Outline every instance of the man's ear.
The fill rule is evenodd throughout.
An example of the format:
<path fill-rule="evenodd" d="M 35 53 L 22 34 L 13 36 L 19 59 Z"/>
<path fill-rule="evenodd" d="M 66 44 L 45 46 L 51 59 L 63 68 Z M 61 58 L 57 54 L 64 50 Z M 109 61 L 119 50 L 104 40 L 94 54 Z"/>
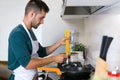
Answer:
<path fill-rule="evenodd" d="M 34 11 L 30 11 L 29 16 L 33 19 L 35 16 L 35 12 Z"/>
<path fill-rule="evenodd" d="M 32 13 L 32 18 L 36 17 L 35 16 L 35 13 Z"/>

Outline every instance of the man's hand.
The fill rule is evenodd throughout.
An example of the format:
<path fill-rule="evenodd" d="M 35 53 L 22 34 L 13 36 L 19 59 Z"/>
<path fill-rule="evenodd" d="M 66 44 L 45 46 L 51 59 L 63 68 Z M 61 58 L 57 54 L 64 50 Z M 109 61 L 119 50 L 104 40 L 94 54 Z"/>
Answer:
<path fill-rule="evenodd" d="M 60 43 L 61 45 L 65 45 L 65 41 L 67 40 L 71 41 L 70 38 L 71 37 L 65 37 L 61 39 L 56 43 Z"/>
<path fill-rule="evenodd" d="M 54 51 L 59 47 L 62 45 L 65 45 L 65 41 L 68 40 L 70 41 L 70 37 L 67 38 L 65 37 L 61 39 L 52 45 L 51 46 L 47 46 L 46 48 L 47 54 L 50 54 Z"/>
<path fill-rule="evenodd" d="M 62 54 L 58 54 L 54 56 L 53 56 L 56 63 L 62 63 L 66 60 L 68 56 L 66 54 L 60 53 Z"/>

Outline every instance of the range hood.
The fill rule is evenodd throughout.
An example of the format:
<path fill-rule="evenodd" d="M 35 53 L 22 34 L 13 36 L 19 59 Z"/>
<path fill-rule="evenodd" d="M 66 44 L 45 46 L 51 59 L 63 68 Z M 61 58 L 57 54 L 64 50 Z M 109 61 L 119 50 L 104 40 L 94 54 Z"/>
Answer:
<path fill-rule="evenodd" d="M 112 5 L 119 1 L 120 0 L 63 0 L 62 10 L 61 17 L 64 19 L 69 19 L 80 18 L 78 19 L 83 18 L 84 18 L 94 14 L 100 10 L 104 8 Z"/>

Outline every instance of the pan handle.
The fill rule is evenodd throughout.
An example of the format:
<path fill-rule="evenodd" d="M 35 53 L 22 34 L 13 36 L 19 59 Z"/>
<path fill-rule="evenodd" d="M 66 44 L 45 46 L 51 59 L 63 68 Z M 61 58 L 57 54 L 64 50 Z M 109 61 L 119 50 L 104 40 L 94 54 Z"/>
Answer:
<path fill-rule="evenodd" d="M 55 72 L 59 75 L 62 75 L 62 73 L 59 68 L 48 68 L 42 67 L 38 67 L 37 70 L 42 70 L 50 72 Z"/>

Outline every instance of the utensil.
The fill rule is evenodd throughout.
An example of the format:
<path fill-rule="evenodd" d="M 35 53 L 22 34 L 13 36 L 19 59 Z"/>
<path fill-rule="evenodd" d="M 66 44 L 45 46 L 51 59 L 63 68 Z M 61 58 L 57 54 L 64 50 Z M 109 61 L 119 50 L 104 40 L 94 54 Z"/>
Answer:
<path fill-rule="evenodd" d="M 111 43 L 113 39 L 113 37 L 103 36 L 101 47 L 100 54 L 100 58 L 101 58 L 106 61 L 107 52 Z"/>

